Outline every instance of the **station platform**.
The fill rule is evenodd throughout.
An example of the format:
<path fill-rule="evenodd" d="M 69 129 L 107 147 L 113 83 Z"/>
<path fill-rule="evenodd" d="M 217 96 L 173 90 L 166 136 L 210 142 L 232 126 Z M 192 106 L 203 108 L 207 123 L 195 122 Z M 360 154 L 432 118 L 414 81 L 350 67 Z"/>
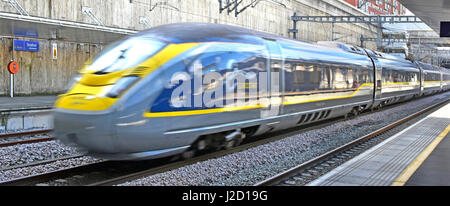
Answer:
<path fill-rule="evenodd" d="M 450 186 L 450 180 L 450 104 L 447 105 L 379 144 L 343 164 L 314 181 L 308 184 L 308 186 L 401 186 Z"/>
<path fill-rule="evenodd" d="M 29 96 L 25 97 L 13 97 L 15 98 L 7 97 L 0 97 L 0 112 L 16 111 L 21 110 L 31 110 L 50 109 L 53 107 L 54 103 L 56 100 L 57 96 Z"/>

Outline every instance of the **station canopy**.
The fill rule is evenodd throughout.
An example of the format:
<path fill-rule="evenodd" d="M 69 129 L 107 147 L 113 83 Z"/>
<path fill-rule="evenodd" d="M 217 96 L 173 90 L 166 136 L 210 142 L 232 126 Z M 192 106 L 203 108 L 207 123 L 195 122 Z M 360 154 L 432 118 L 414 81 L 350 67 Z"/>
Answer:
<path fill-rule="evenodd" d="M 418 17 L 436 32 L 439 34 L 440 32 L 440 21 L 450 21 L 450 1 L 448 0 L 400 0 L 400 2 Z"/>
<path fill-rule="evenodd" d="M 50 19 L 46 18 L 27 16 L 9 13 L 0 13 L 0 36 L 7 37 L 23 37 L 40 39 L 57 40 L 81 43 L 104 44 L 110 43 L 131 34 L 137 33 L 137 31 L 110 27 L 100 26 L 89 24 L 67 21 Z"/>

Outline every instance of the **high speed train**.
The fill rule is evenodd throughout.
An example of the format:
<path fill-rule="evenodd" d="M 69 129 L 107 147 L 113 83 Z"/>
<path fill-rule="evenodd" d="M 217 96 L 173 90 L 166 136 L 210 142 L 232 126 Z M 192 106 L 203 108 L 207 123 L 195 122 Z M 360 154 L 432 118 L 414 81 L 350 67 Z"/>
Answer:
<path fill-rule="evenodd" d="M 410 99 L 445 91 L 450 89 L 450 70 L 400 58 L 375 51 L 335 42 L 322 42 L 314 43 L 295 40 L 233 26 L 203 23 L 179 23 L 156 27 L 128 37 L 113 44 L 83 66 L 76 77 L 69 84 L 65 93 L 59 96 L 55 104 L 54 123 L 56 137 L 66 144 L 71 145 L 94 156 L 116 160 L 139 160 L 181 155 L 187 156 L 201 150 L 230 148 L 241 143 L 244 138 L 346 115 L 353 114 Z"/>

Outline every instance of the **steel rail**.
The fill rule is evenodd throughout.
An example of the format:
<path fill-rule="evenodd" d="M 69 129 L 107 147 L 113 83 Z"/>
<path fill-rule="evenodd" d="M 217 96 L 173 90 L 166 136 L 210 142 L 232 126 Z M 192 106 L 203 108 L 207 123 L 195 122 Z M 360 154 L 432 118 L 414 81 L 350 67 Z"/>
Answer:
<path fill-rule="evenodd" d="M 0 139 L 4 138 L 8 138 L 12 137 L 21 136 L 29 135 L 42 134 L 49 133 L 53 131 L 52 129 L 44 129 L 40 130 L 35 130 L 19 132 L 11 133 L 4 133 L 0 134 Z"/>
<path fill-rule="evenodd" d="M 46 173 L 29 176 L 18 178 L 3 182 L 0 182 L 0 186 L 23 186 L 32 185 L 34 184 L 46 182 L 51 180 L 63 177 L 67 177 L 68 174 L 76 174 L 87 170 L 91 170 L 94 168 L 99 168 L 106 167 L 109 163 L 110 165 L 110 161 L 101 161 L 103 162 L 92 163 L 84 165 L 67 168 L 54 171 Z"/>
<path fill-rule="evenodd" d="M 28 144 L 42 142 L 51 141 L 56 139 L 53 137 L 44 137 L 42 138 L 35 138 L 26 140 L 14 141 L 2 143 L 0 143 L 0 149 L 1 147 L 5 147 L 12 146 L 22 144 Z"/>
<path fill-rule="evenodd" d="M 85 155 L 76 154 L 78 155 L 64 156 L 66 157 L 57 158 L 49 160 L 38 161 L 29 163 L 27 164 L 15 165 L 13 166 L 0 168 L 0 172 L 3 171 L 16 169 L 29 167 L 33 167 L 33 166 L 49 164 L 57 161 L 61 161 L 69 159 L 73 159 L 82 157 Z"/>
<path fill-rule="evenodd" d="M 6 133 L 0 134 L 0 139 L 5 139 L 17 137 L 24 136 L 34 135 L 51 133 L 54 130 L 50 129 L 40 129 L 42 130 L 22 131 L 23 132 Z M 0 143 L 0 147 L 6 147 L 21 144 L 27 144 L 55 140 L 55 138 L 53 137 L 44 137 L 42 138 L 34 138 L 25 140 L 13 141 L 8 142 Z"/>

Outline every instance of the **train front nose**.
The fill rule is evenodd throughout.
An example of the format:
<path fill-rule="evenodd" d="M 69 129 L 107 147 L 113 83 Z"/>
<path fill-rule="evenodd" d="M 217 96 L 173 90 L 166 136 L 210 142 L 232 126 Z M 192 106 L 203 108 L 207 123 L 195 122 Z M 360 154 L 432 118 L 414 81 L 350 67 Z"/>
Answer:
<path fill-rule="evenodd" d="M 113 138 L 114 138 L 114 133 L 111 126 L 111 121 L 110 114 L 73 114 L 62 112 L 57 109 L 54 114 L 54 130 L 57 139 L 61 140 L 64 144 L 78 148 L 80 151 L 92 153 L 113 153 L 115 149 Z"/>

